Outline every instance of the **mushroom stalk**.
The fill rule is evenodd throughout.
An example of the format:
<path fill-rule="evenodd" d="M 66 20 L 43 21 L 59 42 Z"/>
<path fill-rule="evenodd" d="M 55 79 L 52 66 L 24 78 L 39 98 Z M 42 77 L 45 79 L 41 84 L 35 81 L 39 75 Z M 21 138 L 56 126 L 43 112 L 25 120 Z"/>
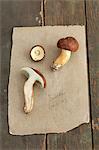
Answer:
<path fill-rule="evenodd" d="M 62 49 L 61 53 L 60 54 L 54 62 L 52 66 L 53 71 L 54 70 L 57 70 L 61 67 L 68 62 L 71 56 L 71 51 Z"/>
<path fill-rule="evenodd" d="M 28 79 L 25 83 L 24 86 L 24 95 L 25 97 L 24 110 L 25 113 L 30 113 L 32 111 L 34 102 L 34 94 L 33 87 L 36 81 L 37 81 L 41 84 L 42 88 L 45 88 L 46 84 L 46 81 L 43 75 L 38 71 L 28 67 L 24 67 L 26 68 L 22 68 L 22 71 Z"/>
<path fill-rule="evenodd" d="M 35 79 L 34 78 L 30 78 L 25 82 L 24 87 L 24 95 L 25 97 L 24 108 L 23 108 L 25 113 L 28 113 L 32 111 L 34 102 L 34 95 L 33 90 L 34 92 L 33 88 L 34 82 L 35 84 Z"/>

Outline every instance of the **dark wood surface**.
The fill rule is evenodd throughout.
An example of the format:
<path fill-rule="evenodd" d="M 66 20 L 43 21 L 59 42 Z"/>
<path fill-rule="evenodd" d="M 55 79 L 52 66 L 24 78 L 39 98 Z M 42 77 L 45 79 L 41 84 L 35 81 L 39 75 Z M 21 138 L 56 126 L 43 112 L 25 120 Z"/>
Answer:
<path fill-rule="evenodd" d="M 53 150 L 93 150 L 91 149 L 98 150 L 99 148 L 99 91 L 99 34 L 99 1 L 97 0 L 43 0 L 12 0 L 2 0 L 0 3 L 0 150 L 46 150 L 44 149 Z M 86 24 L 86 33 L 88 61 L 88 67 L 90 99 L 90 109 L 91 115 L 90 120 L 91 120 L 89 124 L 81 125 L 81 126 L 66 133 L 62 134 L 52 134 L 42 135 L 20 136 L 13 136 L 8 133 L 7 114 L 7 108 L 8 110 L 7 103 L 8 102 L 7 95 L 8 97 L 7 88 L 8 82 L 10 69 L 11 39 L 12 28 L 16 26 L 38 26 L 42 24 L 43 21 L 43 25 L 72 25 L 76 24 L 76 25 L 80 24 L 81 25 Z M 43 14 L 42 19 L 40 13 L 41 11 Z M 41 9 L 41 5 L 43 6 Z"/>
<path fill-rule="evenodd" d="M 91 108 L 91 113 L 92 131 L 92 136 L 94 148 L 95 150 L 99 150 L 99 0 L 89 0 L 91 1 L 86 0 L 86 12 L 87 30 L 87 41 L 88 51 L 89 69 L 90 84 L 90 88 Z"/>

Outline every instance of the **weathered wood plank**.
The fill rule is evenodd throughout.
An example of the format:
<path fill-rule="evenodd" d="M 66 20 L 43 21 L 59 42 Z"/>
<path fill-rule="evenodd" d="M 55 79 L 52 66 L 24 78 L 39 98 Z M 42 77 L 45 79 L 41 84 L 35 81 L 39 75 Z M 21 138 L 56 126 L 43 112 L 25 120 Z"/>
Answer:
<path fill-rule="evenodd" d="M 80 25 L 84 24 L 85 18 L 84 11 L 85 13 L 84 8 L 84 0 L 45 0 L 45 25 L 71 25 L 71 24 L 75 25 L 80 24 Z"/>
<path fill-rule="evenodd" d="M 41 135 L 21 136 L 13 136 L 8 133 L 7 113 L 7 108 L 8 100 L 7 95 L 8 97 L 7 90 L 8 82 L 10 67 L 10 58 L 11 42 L 11 38 L 12 28 L 16 26 L 30 26 L 41 25 L 41 18 L 40 14 L 41 6 L 41 0 L 33 0 L 29 1 L 25 0 L 24 1 L 20 1 L 14 0 L 16 1 L 10 0 L 12 1 L 5 0 L 7 1 L 1 1 L 0 4 L 0 37 L 1 41 L 0 49 L 0 53 L 2 56 L 0 60 L 1 70 L 0 75 L 1 73 L 0 80 L 0 150 L 13 150 L 11 149 L 18 150 L 38 150 L 45 149 L 45 135 Z"/>
<path fill-rule="evenodd" d="M 45 3 L 45 25 L 68 25 L 81 24 L 79 25 L 85 24 L 85 9 L 84 0 L 71 0 L 73 1 L 65 0 L 46 0 Z M 85 125 L 82 125 L 79 127 L 73 130 L 66 133 L 60 134 L 48 134 L 47 137 L 47 149 L 50 150 L 65 150 L 63 149 L 70 150 L 91 150 L 92 148 L 91 128 L 91 125 L 89 124 Z"/>
<path fill-rule="evenodd" d="M 47 144 L 48 150 L 92 150 L 91 141 L 90 125 L 83 125 L 66 133 L 56 134 L 48 134 L 47 137 Z"/>
<path fill-rule="evenodd" d="M 88 48 L 89 66 L 90 82 L 91 100 L 91 112 L 92 118 L 93 136 L 93 146 L 95 150 L 99 150 L 99 1 L 97 0 L 86 0 L 86 10 L 87 26 L 87 30 Z"/>

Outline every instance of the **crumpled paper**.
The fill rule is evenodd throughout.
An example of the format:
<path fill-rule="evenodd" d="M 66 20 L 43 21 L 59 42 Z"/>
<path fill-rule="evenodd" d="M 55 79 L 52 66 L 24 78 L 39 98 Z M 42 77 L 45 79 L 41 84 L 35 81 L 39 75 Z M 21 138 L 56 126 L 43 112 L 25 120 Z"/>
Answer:
<path fill-rule="evenodd" d="M 44 133 L 59 133 L 68 131 L 78 126 L 83 123 L 89 123 L 89 102 L 88 89 L 87 66 L 87 60 L 85 32 L 85 26 L 45 26 L 43 27 L 19 27 L 13 29 L 13 39 L 12 48 L 11 63 L 9 84 L 8 93 L 8 110 L 9 130 L 10 134 L 17 135 L 37 134 Z M 25 76 L 20 72 L 21 68 L 27 66 L 32 67 L 38 69 L 45 77 L 47 81 L 47 86 L 45 90 L 35 85 L 34 90 L 34 107 L 31 113 L 27 115 L 23 112 L 24 100 L 24 95 L 23 90 L 24 84 L 26 80 Z M 79 50 L 72 54 L 70 61 L 61 69 L 59 71 L 53 72 L 50 68 L 54 59 L 59 55 L 60 51 L 57 47 L 57 41 L 62 38 L 67 36 L 73 36 L 78 40 L 79 44 Z M 45 48 L 46 56 L 42 61 L 38 62 L 33 62 L 30 57 L 29 53 L 31 48 L 37 44 L 41 45 Z"/>

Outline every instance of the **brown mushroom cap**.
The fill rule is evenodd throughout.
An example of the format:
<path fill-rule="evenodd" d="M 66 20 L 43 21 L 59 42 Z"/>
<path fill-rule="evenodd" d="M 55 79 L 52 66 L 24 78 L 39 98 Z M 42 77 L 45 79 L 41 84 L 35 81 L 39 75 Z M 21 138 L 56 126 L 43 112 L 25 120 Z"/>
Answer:
<path fill-rule="evenodd" d="M 77 40 L 73 37 L 65 37 L 67 38 L 63 38 L 58 41 L 57 46 L 59 48 L 71 51 L 72 52 L 76 52 L 78 49 L 79 45 Z"/>

